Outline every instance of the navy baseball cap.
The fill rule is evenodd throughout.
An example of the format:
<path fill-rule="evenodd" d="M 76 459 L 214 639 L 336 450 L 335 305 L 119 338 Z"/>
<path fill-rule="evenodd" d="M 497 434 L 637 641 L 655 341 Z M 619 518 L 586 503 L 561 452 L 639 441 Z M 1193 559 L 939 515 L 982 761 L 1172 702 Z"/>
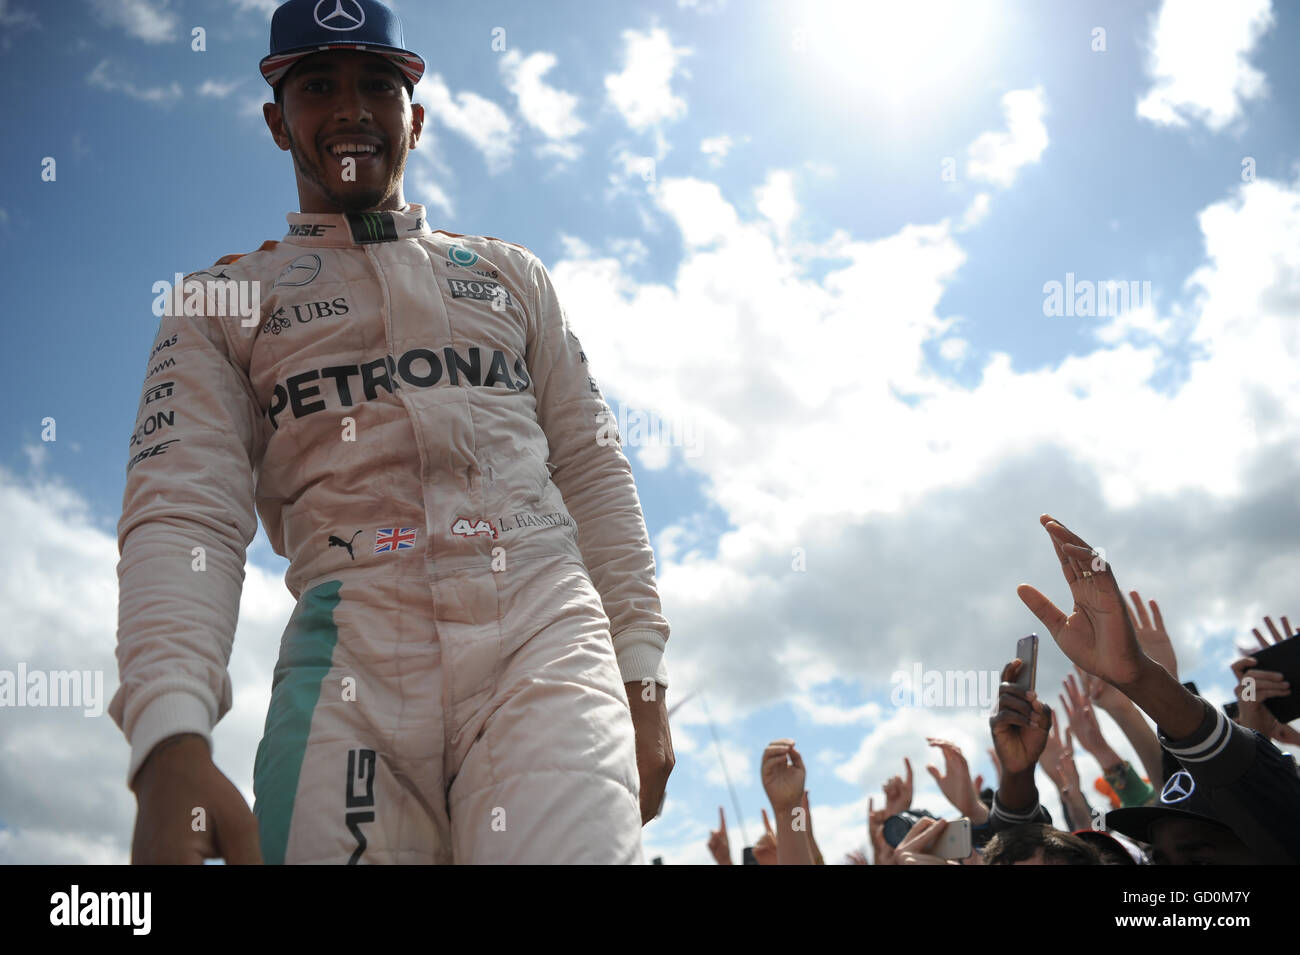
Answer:
<path fill-rule="evenodd" d="M 1124 808 L 1106 813 L 1106 828 L 1142 842 L 1149 842 L 1151 825 L 1159 821 L 1171 818 L 1185 818 L 1216 826 L 1231 832 L 1232 828 L 1221 820 L 1209 799 L 1199 791 L 1193 776 L 1186 769 L 1180 769 L 1167 779 L 1156 805 Z"/>
<path fill-rule="evenodd" d="M 268 83 L 274 88 L 300 59 L 325 50 L 352 50 L 376 53 L 390 60 L 412 85 L 418 83 L 426 67 L 422 57 L 406 49 L 401 24 L 395 13 L 379 0 L 290 0 L 276 9 L 272 17 L 269 55 L 260 61 L 260 70 Z"/>

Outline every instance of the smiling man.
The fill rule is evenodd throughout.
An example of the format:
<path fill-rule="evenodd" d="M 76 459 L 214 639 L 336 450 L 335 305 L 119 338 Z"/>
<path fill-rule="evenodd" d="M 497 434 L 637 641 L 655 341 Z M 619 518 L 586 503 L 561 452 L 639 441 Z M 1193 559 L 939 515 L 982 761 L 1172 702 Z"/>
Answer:
<path fill-rule="evenodd" d="M 617 444 L 598 440 L 610 415 L 543 265 L 528 249 L 495 239 L 431 230 L 422 207 L 403 198 L 404 166 L 423 129 L 424 110 L 410 100 L 425 63 L 405 46 L 398 18 L 376 0 L 292 0 L 275 11 L 263 74 L 276 92 L 264 115 L 273 138 L 294 160 L 301 212 L 288 214 L 289 234 L 203 272 L 257 289 L 256 322 L 206 315 L 164 318 L 150 355 L 120 521 L 119 689 L 109 709 L 133 746 L 128 779 L 138 799 L 133 861 L 196 862 L 219 855 L 230 862 L 640 862 L 640 827 L 656 814 L 673 764 L 662 659 L 668 633 L 654 581 L 654 561 L 629 464 Z M 285 581 L 298 603 L 285 633 L 254 773 L 255 813 L 211 760 L 210 730 L 232 705 L 228 670 L 246 557 L 260 516 L 274 550 L 290 560 Z"/>

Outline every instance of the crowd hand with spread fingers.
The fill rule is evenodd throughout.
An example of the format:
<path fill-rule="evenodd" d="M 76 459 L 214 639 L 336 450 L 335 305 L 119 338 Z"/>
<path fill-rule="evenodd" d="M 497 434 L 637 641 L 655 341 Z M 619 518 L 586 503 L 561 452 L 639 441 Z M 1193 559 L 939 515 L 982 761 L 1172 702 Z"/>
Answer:
<path fill-rule="evenodd" d="M 1080 687 L 1071 673 L 1062 685 L 1067 695 L 1058 696 L 1073 736 L 1098 762 L 1106 772 L 1122 764 L 1122 759 L 1105 740 L 1090 700 Z"/>
<path fill-rule="evenodd" d="M 1246 657 L 1232 663 L 1232 670 L 1238 681 L 1235 694 L 1239 702 L 1237 722 L 1278 742 L 1300 745 L 1300 732 L 1277 719 L 1263 703 L 1268 699 L 1289 696 L 1291 689 L 1282 672 L 1255 669 L 1259 662 L 1253 657 Z M 1275 643 L 1281 642 L 1293 632 L 1288 618 L 1283 616 L 1281 634 L 1270 617 L 1263 618 Z M 1252 633 L 1263 648 L 1271 645 L 1256 627 Z M 1245 693 L 1245 679 L 1252 679 L 1251 692 Z M 1254 696 L 1248 700 L 1242 696 Z"/>
<path fill-rule="evenodd" d="M 1047 742 L 1053 714 L 1032 690 L 1025 690 L 1014 683 L 1024 664 L 1017 658 L 1008 663 L 1002 670 L 997 709 L 990 722 L 995 751 L 1001 770 L 997 802 L 1011 811 L 1025 811 L 1039 802 L 1034 777 L 1034 769 Z"/>
<path fill-rule="evenodd" d="M 808 815 L 804 798 L 806 775 L 804 764 L 793 740 L 779 739 L 769 743 L 762 756 L 761 777 L 765 791 L 772 805 L 777 824 L 776 835 L 779 865 L 813 865 L 813 855 L 808 832 Z"/>
<path fill-rule="evenodd" d="M 1102 680 L 1076 667 L 1083 695 L 1097 708 L 1104 710 L 1119 726 L 1139 757 L 1147 777 L 1153 785 L 1162 780 L 1164 770 L 1162 749 L 1155 732 L 1135 704 L 1116 688 Z"/>
<path fill-rule="evenodd" d="M 956 861 L 943 859 L 935 853 L 948 825 L 948 821 L 929 818 L 923 818 L 916 823 L 900 843 L 896 850 L 896 865 L 959 865 Z"/>
<path fill-rule="evenodd" d="M 906 811 L 911 808 L 913 793 L 913 772 L 909 759 L 904 758 L 906 777 L 893 776 L 884 784 L 883 789 L 886 800 L 885 810 L 889 816 Z"/>
<path fill-rule="evenodd" d="M 1133 607 L 1132 621 L 1136 639 L 1148 657 L 1154 662 L 1164 667 L 1175 680 L 1179 677 L 1176 656 L 1172 643 L 1167 631 L 1157 602 L 1153 599 L 1149 601 L 1150 611 L 1149 617 L 1137 590 L 1132 590 L 1129 594 Z"/>
<path fill-rule="evenodd" d="M 709 851 L 717 863 L 721 865 L 733 865 L 731 857 L 723 807 L 719 807 L 719 830 L 711 831 L 708 843 Z"/>
<path fill-rule="evenodd" d="M 931 737 L 927 739 L 929 745 L 940 749 L 944 757 L 945 765 L 943 774 L 933 765 L 926 766 L 943 794 L 962 816 L 969 818 L 974 826 L 983 825 L 988 819 L 988 810 L 979 799 L 979 787 L 971 778 L 968 764 L 959 747 L 949 741 Z"/>
<path fill-rule="evenodd" d="M 1030 611 L 1042 622 L 1062 651 L 1076 666 L 1118 688 L 1154 720 L 1170 739 L 1183 739 L 1195 731 L 1205 714 L 1202 702 L 1183 687 L 1165 668 L 1150 658 L 1139 643 L 1111 564 L 1103 561 L 1085 541 L 1047 514 L 1039 519 L 1050 540 L 1074 602 L 1072 613 L 1066 615 L 1036 588 L 1022 583 L 1017 592 Z"/>
<path fill-rule="evenodd" d="M 1048 777 L 1057 786 L 1058 790 L 1062 790 L 1066 787 L 1060 763 L 1065 751 L 1066 746 L 1061 737 L 1060 726 L 1057 720 L 1053 719 L 1051 729 L 1040 758 L 1040 764 Z"/>
<path fill-rule="evenodd" d="M 854 865 L 869 865 L 870 863 L 865 854 L 860 850 L 852 850 L 846 854 L 845 864 Z"/>
<path fill-rule="evenodd" d="M 885 821 L 892 815 L 887 809 L 875 810 L 873 799 L 869 799 L 868 812 L 868 826 L 873 852 L 873 864 L 878 865 L 891 865 L 896 864 L 896 849 L 889 845 L 884 836 L 883 829 Z"/>
<path fill-rule="evenodd" d="M 1064 742 L 1061 737 L 1059 722 L 1054 717 L 1051 732 L 1039 763 L 1057 788 L 1066 814 L 1066 822 L 1071 830 L 1091 827 L 1091 814 L 1080 788 L 1079 778 L 1073 755 L 1073 737 L 1070 730 L 1066 728 Z"/>

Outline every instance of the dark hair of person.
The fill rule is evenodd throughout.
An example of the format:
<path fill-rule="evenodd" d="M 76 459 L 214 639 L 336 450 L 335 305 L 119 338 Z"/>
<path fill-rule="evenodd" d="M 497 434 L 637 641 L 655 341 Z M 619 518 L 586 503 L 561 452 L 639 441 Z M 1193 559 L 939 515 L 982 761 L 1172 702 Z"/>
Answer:
<path fill-rule="evenodd" d="M 1028 860 L 1041 849 L 1044 863 L 1060 865 L 1097 865 L 1101 862 L 1097 850 L 1080 838 L 1045 824 L 1024 824 L 998 833 L 989 843 L 984 852 L 983 860 L 986 865 L 1009 865 Z"/>

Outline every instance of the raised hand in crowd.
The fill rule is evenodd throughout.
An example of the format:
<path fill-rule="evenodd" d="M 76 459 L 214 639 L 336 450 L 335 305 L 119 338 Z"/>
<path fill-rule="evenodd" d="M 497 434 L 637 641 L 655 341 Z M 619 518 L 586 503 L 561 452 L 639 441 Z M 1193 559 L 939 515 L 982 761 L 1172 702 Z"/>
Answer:
<path fill-rule="evenodd" d="M 967 762 L 959 747 L 949 741 L 931 737 L 926 739 L 930 746 L 938 748 L 943 753 L 945 765 L 942 775 L 937 767 L 928 764 L 927 768 L 943 794 L 962 816 L 969 818 L 974 826 L 983 825 L 988 819 L 988 810 L 980 800 L 978 785 L 972 780 Z"/>
<path fill-rule="evenodd" d="M 733 865 L 731 857 L 723 807 L 719 807 L 719 829 L 710 832 L 708 847 L 711 854 L 717 863 L 721 865 Z"/>
<path fill-rule="evenodd" d="M 1096 708 L 1102 709 L 1117 723 L 1136 752 L 1148 777 L 1156 787 L 1163 784 L 1164 763 L 1160 743 L 1153 729 L 1141 712 L 1131 700 L 1115 687 L 1075 666 L 1084 697 Z"/>
<path fill-rule="evenodd" d="M 955 861 L 943 859 L 935 853 L 948 825 L 948 821 L 939 819 L 923 818 L 918 821 L 898 845 L 895 856 L 895 865 L 959 865 Z"/>
<path fill-rule="evenodd" d="M 808 833 L 809 823 L 804 797 L 806 770 L 793 740 L 779 739 L 771 742 L 764 751 L 761 764 L 761 779 L 776 818 L 776 836 L 778 851 L 778 864 L 813 864 L 813 854 Z"/>
<path fill-rule="evenodd" d="M 1237 856 L 1261 863 L 1300 863 L 1300 829 L 1293 810 L 1300 801 L 1300 781 L 1293 763 L 1270 744 L 1237 728 L 1219 712 L 1179 683 L 1166 667 L 1151 658 L 1138 640 L 1113 570 L 1084 540 L 1047 514 L 1039 519 L 1049 537 L 1075 604 L 1068 616 L 1033 586 L 1022 585 L 1017 589 L 1021 599 L 1050 632 L 1059 647 L 1076 666 L 1118 688 L 1158 725 L 1165 750 L 1179 762 L 1189 778 L 1191 797 L 1200 799 L 1199 813 L 1216 813 L 1216 824 L 1206 823 L 1207 829 L 1224 832 L 1241 851 Z M 1141 831 L 1137 838 L 1165 845 L 1164 854 L 1176 853 L 1176 830 L 1167 818 L 1162 826 L 1133 823 L 1130 832 Z M 1107 816 L 1108 825 L 1120 829 L 1113 812 Z"/>
<path fill-rule="evenodd" d="M 1120 764 L 1122 760 L 1105 739 L 1090 700 L 1080 688 L 1073 673 L 1062 683 L 1066 695 L 1057 696 L 1075 740 L 1097 760 L 1104 770 L 1108 770 Z"/>
<path fill-rule="evenodd" d="M 889 816 L 908 810 L 911 806 L 913 795 L 913 771 L 909 760 L 904 758 L 906 777 L 894 776 L 887 780 L 883 787 L 883 791 L 886 798 L 885 810 Z"/>
<path fill-rule="evenodd" d="M 809 792 L 805 789 L 802 799 L 802 804 L 805 814 L 807 829 L 807 837 L 813 864 L 824 865 L 824 859 L 814 837 Z"/>
<path fill-rule="evenodd" d="M 896 864 L 894 847 L 890 846 L 884 836 L 884 823 L 892 814 L 887 809 L 875 810 L 873 799 L 869 799 L 868 810 L 868 827 L 873 853 L 873 864 L 878 865 L 891 865 Z"/>
<path fill-rule="evenodd" d="M 1173 739 L 1182 739 L 1196 731 L 1205 715 L 1203 704 L 1142 649 L 1110 564 L 1103 560 L 1084 540 L 1047 514 L 1039 518 L 1050 539 L 1074 601 L 1073 611 L 1067 616 L 1036 588 L 1022 583 L 1017 592 L 1030 611 L 1042 622 L 1066 656 L 1079 668 L 1106 681 L 1126 694 Z"/>
<path fill-rule="evenodd" d="M 1167 631 L 1157 602 L 1153 599 L 1149 601 L 1150 611 L 1149 617 L 1137 590 L 1128 593 L 1133 606 L 1131 621 L 1134 627 L 1135 637 L 1145 653 L 1152 661 L 1164 667 L 1175 680 L 1179 677 L 1176 656 L 1172 643 Z"/>
<path fill-rule="evenodd" d="M 1066 742 L 1062 740 L 1060 722 L 1054 718 L 1039 761 L 1045 773 L 1060 790 L 1066 786 L 1060 765 L 1066 749 Z M 1067 738 L 1070 735 L 1067 729 Z M 1072 747 L 1072 738 L 1069 743 Z"/>
<path fill-rule="evenodd" d="M 996 802 L 1011 811 L 1021 811 L 1037 806 L 1038 794 L 1033 778 L 1034 770 L 1046 744 L 1052 722 L 1052 712 L 1038 698 L 1036 693 L 1017 686 L 1015 681 L 1025 663 L 1017 659 L 1007 663 L 1002 672 L 996 713 L 990 719 L 994 748 L 1001 772 Z"/>
<path fill-rule="evenodd" d="M 753 847 L 753 854 L 758 865 L 778 865 L 778 849 L 777 834 L 773 829 L 765 807 L 761 812 L 765 830 Z"/>
<path fill-rule="evenodd" d="M 865 854 L 860 850 L 852 850 L 846 854 L 845 864 L 856 865 L 869 865 L 870 863 Z"/>
<path fill-rule="evenodd" d="M 1256 658 L 1247 656 L 1235 662 L 1230 666 L 1237 679 L 1235 694 L 1239 702 L 1237 720 L 1242 725 L 1280 742 L 1300 745 L 1300 731 L 1278 720 L 1264 704 L 1266 700 L 1290 695 L 1291 689 L 1282 672 L 1256 669 L 1258 662 Z M 1283 616 L 1281 633 L 1268 616 L 1264 620 L 1274 643 L 1279 643 L 1293 633 L 1288 617 Z M 1258 628 L 1253 628 L 1253 635 L 1263 648 L 1271 645 Z"/>
<path fill-rule="evenodd" d="M 1049 737 L 1039 763 L 1057 788 L 1065 814 L 1065 820 L 1070 830 L 1091 828 L 1092 822 L 1091 810 L 1081 789 L 1077 768 L 1074 761 L 1072 732 L 1067 728 L 1062 741 L 1060 722 L 1054 719 Z"/>

